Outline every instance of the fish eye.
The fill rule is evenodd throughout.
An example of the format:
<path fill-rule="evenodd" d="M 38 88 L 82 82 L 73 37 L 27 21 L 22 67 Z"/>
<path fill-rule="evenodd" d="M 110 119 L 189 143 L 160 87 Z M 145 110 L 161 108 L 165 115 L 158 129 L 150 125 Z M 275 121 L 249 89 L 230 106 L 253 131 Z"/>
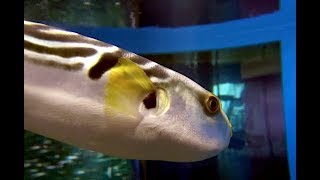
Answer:
<path fill-rule="evenodd" d="M 210 96 L 207 101 L 206 106 L 206 107 L 209 112 L 213 114 L 217 112 L 219 109 L 220 111 L 220 101 L 217 97 L 213 96 Z"/>

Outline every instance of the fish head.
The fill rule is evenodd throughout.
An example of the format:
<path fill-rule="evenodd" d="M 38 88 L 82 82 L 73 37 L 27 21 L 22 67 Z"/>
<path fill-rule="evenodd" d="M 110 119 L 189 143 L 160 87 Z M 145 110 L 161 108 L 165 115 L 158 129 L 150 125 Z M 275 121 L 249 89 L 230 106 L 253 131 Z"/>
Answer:
<path fill-rule="evenodd" d="M 189 162 L 203 160 L 215 156 L 224 149 L 228 147 L 232 133 L 232 127 L 228 118 L 222 108 L 219 98 L 190 79 L 176 72 L 172 72 L 171 77 L 169 81 L 160 83 L 154 80 L 153 82 L 156 86 L 155 91 L 148 95 L 140 105 L 140 113 L 144 116 L 136 130 L 136 135 L 145 140 L 143 141 L 152 145 L 145 148 L 149 149 L 147 153 L 162 160 L 166 160 L 180 162 Z"/>

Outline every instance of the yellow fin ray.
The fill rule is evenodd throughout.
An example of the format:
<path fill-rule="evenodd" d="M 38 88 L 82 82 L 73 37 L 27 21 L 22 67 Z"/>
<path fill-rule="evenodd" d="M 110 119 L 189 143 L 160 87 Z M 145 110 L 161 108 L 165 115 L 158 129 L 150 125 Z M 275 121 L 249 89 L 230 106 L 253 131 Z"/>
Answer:
<path fill-rule="evenodd" d="M 106 91 L 105 102 L 109 113 L 116 115 L 127 115 L 137 117 L 138 113 L 139 106 L 145 96 L 155 90 L 154 86 L 149 78 L 143 70 L 136 64 L 130 60 L 126 58 L 119 58 L 118 63 L 111 69 L 109 71 L 108 79 L 105 90 Z M 109 111 L 112 110 L 112 112 Z"/>

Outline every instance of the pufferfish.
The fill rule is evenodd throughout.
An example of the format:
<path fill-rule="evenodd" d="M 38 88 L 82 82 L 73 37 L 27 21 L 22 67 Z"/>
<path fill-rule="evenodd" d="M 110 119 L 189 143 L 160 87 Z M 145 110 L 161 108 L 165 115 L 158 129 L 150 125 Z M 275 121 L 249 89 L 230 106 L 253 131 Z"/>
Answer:
<path fill-rule="evenodd" d="M 24 129 L 28 131 L 78 147 L 122 158 L 144 160 L 158 160 L 176 162 L 192 162 L 206 159 L 215 156 L 228 147 L 232 133 L 232 128 L 228 118 L 221 107 L 221 103 L 217 96 L 208 91 L 189 78 L 185 76 L 140 56 L 117 47 L 79 34 L 36 22 L 24 21 Z"/>

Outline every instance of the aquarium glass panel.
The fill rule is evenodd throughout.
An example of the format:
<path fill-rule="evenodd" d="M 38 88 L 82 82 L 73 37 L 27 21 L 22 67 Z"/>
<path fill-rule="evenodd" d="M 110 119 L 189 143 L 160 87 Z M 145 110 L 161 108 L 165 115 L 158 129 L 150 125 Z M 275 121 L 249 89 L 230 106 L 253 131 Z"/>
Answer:
<path fill-rule="evenodd" d="M 222 106 L 229 118 L 233 127 L 233 136 L 228 148 L 217 156 L 204 161 L 189 163 L 174 163 L 159 161 L 143 161 L 139 162 L 105 155 L 66 144 L 26 131 L 24 133 L 24 179 L 139 179 L 138 177 L 150 179 L 202 179 L 206 178 L 227 180 L 268 179 L 276 178 L 289 179 L 283 108 L 280 47 L 278 42 L 255 46 L 207 51 L 166 54 L 146 54 L 142 55 L 156 62 L 185 75 L 218 96 L 222 102 Z M 175 1 L 167 0 L 68 0 L 24 0 L 24 19 L 27 20 L 52 24 L 63 24 L 73 26 L 112 27 L 123 28 L 127 27 L 134 28 L 154 26 L 159 27 L 175 27 L 199 25 L 225 22 L 275 13 L 279 10 L 279 0 L 179 0 Z"/>

